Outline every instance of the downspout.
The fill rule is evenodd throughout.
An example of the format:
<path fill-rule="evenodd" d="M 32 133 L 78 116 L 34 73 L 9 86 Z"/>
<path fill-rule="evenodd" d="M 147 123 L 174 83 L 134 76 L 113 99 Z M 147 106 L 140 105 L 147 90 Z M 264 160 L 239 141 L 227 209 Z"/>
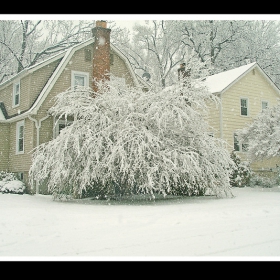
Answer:
<path fill-rule="evenodd" d="M 223 126 L 222 111 L 222 95 L 220 92 L 220 98 L 219 113 L 219 117 L 220 133 L 220 138 L 223 139 Z"/>
<path fill-rule="evenodd" d="M 38 147 L 40 142 L 39 141 L 39 134 L 41 126 L 42 121 L 46 120 L 49 116 L 49 115 L 46 116 L 39 120 L 39 121 L 33 118 L 29 115 L 28 114 L 28 118 L 35 123 L 36 131 L 36 147 Z M 39 194 L 39 185 L 36 181 L 36 194 Z"/>

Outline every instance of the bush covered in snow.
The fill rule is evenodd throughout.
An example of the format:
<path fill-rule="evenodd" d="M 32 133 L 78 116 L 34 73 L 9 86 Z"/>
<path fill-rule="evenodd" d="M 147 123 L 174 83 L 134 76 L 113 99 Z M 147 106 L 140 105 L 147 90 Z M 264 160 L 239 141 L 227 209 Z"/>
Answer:
<path fill-rule="evenodd" d="M 241 161 L 241 158 L 237 155 L 235 151 L 232 151 L 231 153 L 231 157 L 235 163 L 236 164 L 235 169 L 234 167 L 230 176 L 230 183 L 232 187 L 244 187 L 249 186 L 251 177 L 252 175 L 252 170 L 251 170 L 249 162 Z"/>
<path fill-rule="evenodd" d="M 4 193 L 8 193 L 23 194 L 25 190 L 25 186 L 23 182 L 17 179 L 15 175 L 12 173 L 1 171 L 0 172 L 0 192 Z"/>
<path fill-rule="evenodd" d="M 278 178 L 273 178 L 275 177 L 269 178 L 271 177 L 260 176 L 259 174 L 255 173 L 253 173 L 250 183 L 250 187 L 254 187 L 271 188 L 280 185 L 279 182 Z"/>
<path fill-rule="evenodd" d="M 238 134 L 239 140 L 248 143 L 248 154 L 252 161 L 261 159 L 266 158 L 270 158 L 280 156 L 280 151 L 279 147 L 280 143 L 279 138 L 280 140 L 280 102 L 278 105 L 267 109 L 262 112 L 255 118 L 253 122 L 249 124 L 243 129 L 239 130 Z"/>
<path fill-rule="evenodd" d="M 232 169 L 235 165 L 226 148 L 226 142 L 221 139 L 210 136 L 208 124 L 205 120 L 208 112 L 207 102 L 219 102 L 218 98 L 208 92 L 199 79 L 192 79 L 185 83 L 179 83 L 171 87 L 145 92 L 141 89 L 118 84 L 112 79 L 106 84 L 100 83 L 99 92 L 94 92 L 90 89 L 78 88 L 74 90 L 70 89 L 57 95 L 55 104 L 49 112 L 59 119 L 64 119 L 70 116 L 74 118 L 73 123 L 62 130 L 58 137 L 47 143 L 42 144 L 35 150 L 30 171 L 30 184 L 34 186 L 38 183 L 47 183 L 49 192 L 56 196 L 62 194 L 81 197 L 86 193 L 97 194 L 104 197 L 109 195 L 150 194 L 153 198 L 155 194 L 171 195 L 203 195 L 208 190 L 218 197 L 226 195 L 232 195 L 229 177 Z"/>

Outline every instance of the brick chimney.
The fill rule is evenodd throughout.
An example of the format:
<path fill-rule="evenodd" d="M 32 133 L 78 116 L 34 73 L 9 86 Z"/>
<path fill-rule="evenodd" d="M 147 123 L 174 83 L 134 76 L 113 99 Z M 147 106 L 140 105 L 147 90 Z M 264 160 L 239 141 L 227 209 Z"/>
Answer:
<path fill-rule="evenodd" d="M 92 29 L 92 35 L 95 39 L 93 46 L 93 84 L 92 86 L 94 91 L 97 91 L 97 86 L 95 82 L 96 79 L 97 81 L 104 80 L 110 80 L 109 75 L 105 75 L 110 73 L 110 35 L 111 29 L 107 29 L 107 23 L 108 22 L 100 20 L 102 21 L 96 21 L 96 25 L 97 26 Z"/>

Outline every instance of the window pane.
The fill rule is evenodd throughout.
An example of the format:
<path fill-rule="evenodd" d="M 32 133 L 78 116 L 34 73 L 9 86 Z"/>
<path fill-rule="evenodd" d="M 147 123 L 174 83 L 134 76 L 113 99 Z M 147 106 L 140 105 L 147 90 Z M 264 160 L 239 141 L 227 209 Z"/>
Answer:
<path fill-rule="evenodd" d="M 18 145 L 18 151 L 23 151 L 23 138 L 21 138 L 20 140 L 19 138 Z"/>
<path fill-rule="evenodd" d="M 23 126 L 20 126 L 19 129 L 19 138 L 23 138 Z"/>
<path fill-rule="evenodd" d="M 19 94 L 18 94 L 16 95 L 15 96 L 15 105 L 19 104 Z"/>
<path fill-rule="evenodd" d="M 247 107 L 247 100 L 245 99 L 241 99 L 241 106 L 243 107 Z"/>
<path fill-rule="evenodd" d="M 19 93 L 19 84 L 17 84 L 15 88 L 15 93 Z"/>
<path fill-rule="evenodd" d="M 247 108 L 241 107 L 241 115 L 247 115 Z"/>
<path fill-rule="evenodd" d="M 235 135 L 234 133 L 234 149 L 235 151 L 239 151 L 239 143 L 237 137 L 236 133 Z"/>
<path fill-rule="evenodd" d="M 268 106 L 268 102 L 263 101 L 262 104 L 262 110 L 266 109 Z"/>
<path fill-rule="evenodd" d="M 59 134 L 61 130 L 67 126 L 64 124 L 59 124 Z"/>
<path fill-rule="evenodd" d="M 248 151 L 248 144 L 246 143 L 242 143 L 242 151 L 245 151 L 243 152 Z"/>
<path fill-rule="evenodd" d="M 75 75 L 75 86 L 85 86 L 85 77 L 81 76 L 79 76 Z"/>

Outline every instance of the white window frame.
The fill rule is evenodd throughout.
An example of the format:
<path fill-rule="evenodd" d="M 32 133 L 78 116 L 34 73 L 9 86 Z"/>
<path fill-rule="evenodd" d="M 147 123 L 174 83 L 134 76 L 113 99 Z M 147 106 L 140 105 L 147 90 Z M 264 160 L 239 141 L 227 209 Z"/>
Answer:
<path fill-rule="evenodd" d="M 262 112 L 267 108 L 269 107 L 269 102 L 265 100 L 262 100 L 261 103 L 261 110 Z M 266 103 L 267 104 L 266 108 L 263 108 L 263 104 Z"/>
<path fill-rule="evenodd" d="M 89 87 L 89 73 L 87 72 L 75 71 L 71 71 L 71 85 L 72 89 L 75 89 L 75 76 L 83 77 L 85 82 L 84 88 L 85 87 Z"/>
<path fill-rule="evenodd" d="M 23 119 L 22 121 L 17 122 L 16 125 L 16 154 L 24 154 L 24 127 L 25 123 Z M 22 150 L 19 149 L 19 144 L 21 140 L 22 142 Z M 22 130 L 22 135 L 20 135 L 20 131 L 21 127 L 23 127 Z"/>
<path fill-rule="evenodd" d="M 242 97 L 240 99 L 240 116 L 246 116 L 244 117 L 249 116 L 249 102 L 248 98 Z M 245 115 L 242 114 L 242 105 L 241 107 L 242 100 L 246 100 L 246 102 L 247 108 L 246 106 L 247 110 L 247 114 Z"/>
<path fill-rule="evenodd" d="M 65 120 L 63 120 L 59 119 L 61 120 L 56 121 L 58 120 L 54 120 L 55 127 L 54 128 L 54 138 L 56 138 L 59 134 L 60 132 L 59 125 L 63 124 L 64 125 L 69 125 L 73 123 L 73 121 Z"/>
<path fill-rule="evenodd" d="M 12 103 L 13 101 L 12 105 L 13 103 L 12 107 L 16 107 L 20 105 L 20 81 L 18 81 L 14 83 L 13 86 L 13 99 Z M 18 95 L 18 102 L 16 105 L 16 98 Z M 17 87 L 18 85 L 18 90 L 19 88 L 18 92 L 16 91 Z"/>

